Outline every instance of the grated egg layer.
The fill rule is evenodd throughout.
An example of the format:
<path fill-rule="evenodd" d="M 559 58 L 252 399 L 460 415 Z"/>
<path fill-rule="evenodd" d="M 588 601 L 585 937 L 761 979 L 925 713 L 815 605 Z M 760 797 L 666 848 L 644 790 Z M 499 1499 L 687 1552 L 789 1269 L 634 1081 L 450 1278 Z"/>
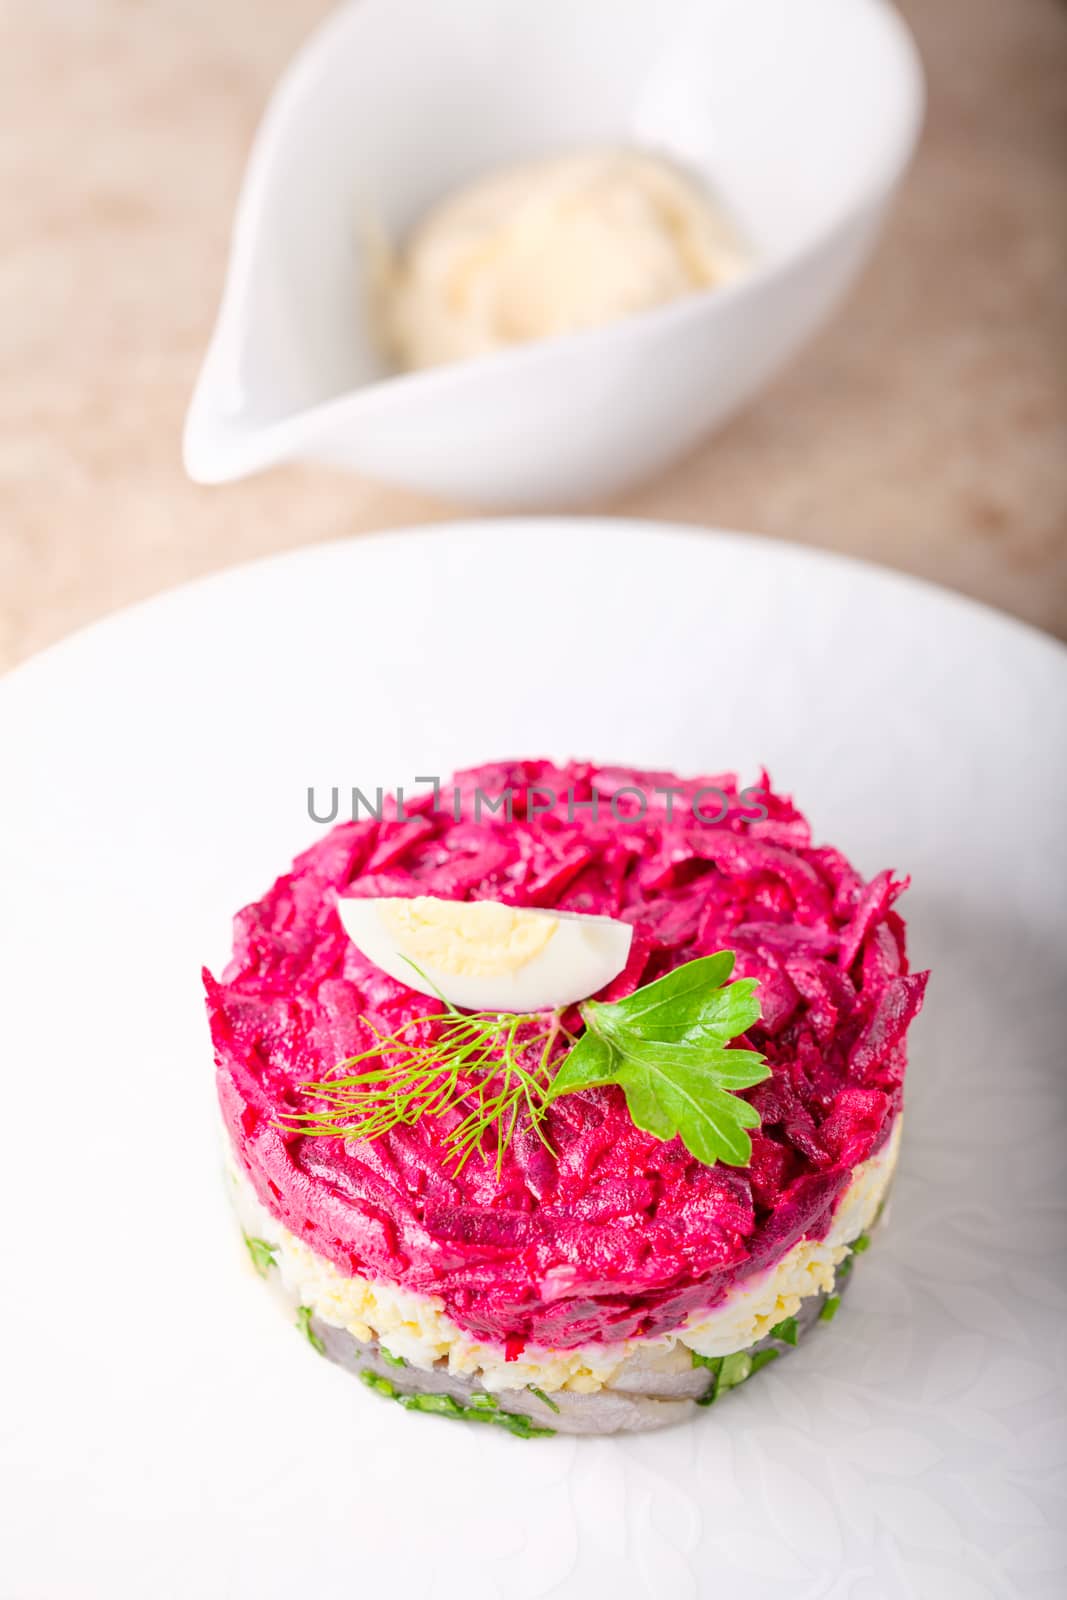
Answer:
<path fill-rule="evenodd" d="M 782 1320 L 795 1315 L 806 1297 L 833 1290 L 836 1269 L 848 1254 L 851 1243 L 871 1227 L 884 1202 L 898 1156 L 902 1121 L 899 1117 L 889 1139 L 875 1156 L 858 1166 L 837 1207 L 826 1238 L 800 1241 L 776 1264 L 731 1293 L 726 1302 L 705 1313 L 692 1313 L 676 1331 L 650 1339 L 586 1345 L 560 1351 L 528 1345 L 518 1360 L 506 1361 L 503 1347 L 475 1339 L 445 1315 L 443 1300 L 388 1283 L 345 1274 L 281 1225 L 260 1202 L 228 1150 L 227 1163 L 238 1215 L 247 1234 L 269 1244 L 283 1287 L 326 1324 L 346 1330 L 358 1341 L 378 1340 L 389 1353 L 424 1371 L 445 1362 L 450 1373 L 472 1376 L 489 1392 L 534 1384 L 547 1391 L 595 1392 L 610 1384 L 625 1362 L 636 1355 L 669 1361 L 681 1345 L 706 1356 L 727 1355 L 754 1345 Z"/>

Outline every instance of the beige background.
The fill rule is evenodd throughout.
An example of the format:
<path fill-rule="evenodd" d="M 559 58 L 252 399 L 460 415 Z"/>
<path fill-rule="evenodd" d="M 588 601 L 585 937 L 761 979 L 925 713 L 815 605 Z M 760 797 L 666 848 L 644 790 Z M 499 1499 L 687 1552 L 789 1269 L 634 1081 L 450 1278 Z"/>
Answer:
<path fill-rule="evenodd" d="M 263 553 L 373 528 L 450 515 L 458 510 L 320 469 L 284 469 L 227 489 L 197 489 L 184 480 L 178 456 L 181 419 L 217 305 L 232 207 L 251 134 L 273 79 L 328 3 L 321 0 L 0 0 L 0 305 L 0 497 L 0 668 L 108 610 L 179 581 Z M 957 587 L 1067 636 L 1067 182 L 1067 10 L 1061 0 L 905 0 L 930 76 L 931 103 L 923 148 L 876 260 L 836 323 L 759 404 L 678 468 L 610 509 L 749 529 L 861 554 Z"/>

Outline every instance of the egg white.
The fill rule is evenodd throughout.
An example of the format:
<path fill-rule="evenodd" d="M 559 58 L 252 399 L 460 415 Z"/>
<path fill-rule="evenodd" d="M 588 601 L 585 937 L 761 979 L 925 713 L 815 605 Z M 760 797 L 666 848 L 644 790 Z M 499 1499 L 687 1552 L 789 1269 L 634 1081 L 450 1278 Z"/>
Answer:
<path fill-rule="evenodd" d="M 524 1013 L 563 1008 L 601 991 L 625 966 L 633 939 L 631 925 L 610 917 L 513 906 L 490 900 L 455 902 L 431 896 L 340 899 L 337 907 L 345 930 L 362 953 L 380 969 L 419 992 L 444 999 L 463 1010 Z"/>

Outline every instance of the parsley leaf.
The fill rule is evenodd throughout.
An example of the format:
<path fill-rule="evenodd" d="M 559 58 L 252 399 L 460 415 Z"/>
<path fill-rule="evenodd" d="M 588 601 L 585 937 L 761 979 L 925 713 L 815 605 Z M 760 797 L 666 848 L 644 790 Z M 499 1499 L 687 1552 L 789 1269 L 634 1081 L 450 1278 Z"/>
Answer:
<path fill-rule="evenodd" d="M 756 980 L 745 979 L 726 984 L 734 963 L 733 952 L 725 951 L 691 961 L 615 1003 L 585 1001 L 580 1008 L 586 1028 L 556 1075 L 546 1097 L 546 1104 L 566 1093 L 612 1083 L 622 1087 L 635 1126 L 666 1141 L 678 1135 L 692 1155 L 709 1166 L 719 1160 L 743 1168 L 751 1159 L 750 1129 L 760 1126 L 759 1113 L 736 1092 L 765 1080 L 771 1072 L 759 1053 L 726 1046 L 756 1022 L 761 1011 L 755 996 Z"/>
<path fill-rule="evenodd" d="M 729 1026 L 728 1013 L 742 1003 L 755 987 L 755 980 L 746 980 L 742 991 L 733 985 L 726 991 L 722 988 L 734 968 L 733 952 L 724 950 L 713 955 L 695 959 L 671 971 L 661 978 L 641 987 L 614 1005 L 627 1018 L 632 1028 L 647 1037 L 661 1040 L 681 1038 L 696 1025 L 717 1034 L 720 1042 L 733 1036 L 758 1020 L 759 1006 L 753 1002 L 736 1013 L 739 1018 L 746 1008 L 748 1012 L 740 1026 Z"/>

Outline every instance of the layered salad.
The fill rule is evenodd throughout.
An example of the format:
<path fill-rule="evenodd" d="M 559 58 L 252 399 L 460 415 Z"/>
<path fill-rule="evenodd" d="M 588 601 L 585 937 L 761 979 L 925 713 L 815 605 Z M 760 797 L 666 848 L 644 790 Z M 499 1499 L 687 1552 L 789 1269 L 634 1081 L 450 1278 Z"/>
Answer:
<path fill-rule="evenodd" d="M 231 1192 L 250 1258 L 312 1347 L 403 1407 L 504 1428 L 520 1436 L 641 1430 L 699 1414 L 832 1318 L 882 1215 L 899 1149 L 907 1030 L 921 1007 L 927 974 L 910 972 L 897 900 L 906 883 L 884 870 L 866 882 L 836 848 L 814 845 L 806 819 L 766 778 L 743 790 L 732 775 L 701 777 L 529 760 L 482 767 L 333 827 L 235 922 L 234 956 L 219 981 L 205 973 Z"/>

